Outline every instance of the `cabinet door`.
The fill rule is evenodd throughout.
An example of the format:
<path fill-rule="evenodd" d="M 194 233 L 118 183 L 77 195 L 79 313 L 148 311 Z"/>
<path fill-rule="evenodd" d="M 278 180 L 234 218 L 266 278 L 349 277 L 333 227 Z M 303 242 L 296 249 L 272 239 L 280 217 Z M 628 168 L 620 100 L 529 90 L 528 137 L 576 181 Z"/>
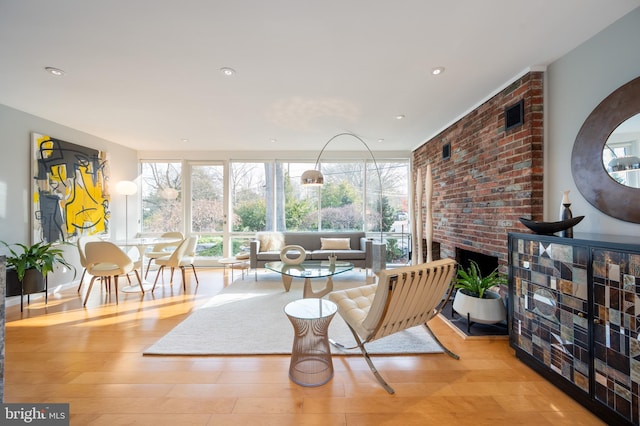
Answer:
<path fill-rule="evenodd" d="M 567 245 L 521 238 L 514 238 L 510 245 L 511 249 L 511 296 L 513 300 L 510 338 L 512 345 L 526 352 L 538 362 L 567 381 L 585 394 L 589 393 L 590 364 L 588 322 L 588 286 L 587 271 L 589 250 L 585 247 Z"/>
<path fill-rule="evenodd" d="M 640 343 L 638 338 L 640 311 L 640 300 L 638 296 L 640 285 L 640 255 L 604 249 L 593 249 L 593 258 L 594 318 L 593 322 L 594 342 L 594 365 L 595 385 L 594 394 L 596 399 L 635 424 L 639 423 L 638 398 L 640 383 Z"/>

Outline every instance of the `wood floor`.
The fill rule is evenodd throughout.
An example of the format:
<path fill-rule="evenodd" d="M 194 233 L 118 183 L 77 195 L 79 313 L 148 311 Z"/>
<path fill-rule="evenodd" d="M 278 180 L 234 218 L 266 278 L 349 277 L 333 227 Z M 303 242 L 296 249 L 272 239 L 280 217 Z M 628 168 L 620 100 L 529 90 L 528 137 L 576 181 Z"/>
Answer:
<path fill-rule="evenodd" d="M 288 380 L 288 356 L 216 357 L 151 357 L 142 355 L 143 350 L 183 320 L 191 311 L 223 288 L 230 278 L 217 269 L 199 269 L 200 285 L 196 288 L 192 274 L 185 295 L 178 275 L 173 287 L 166 283 L 152 294 L 120 294 L 118 306 L 95 286 L 85 309 L 75 287 L 50 294 L 48 306 L 41 300 L 33 300 L 21 315 L 19 306 L 7 307 L 5 375 L 5 402 L 70 403 L 71 425 L 304 425 L 537 425 L 594 425 L 603 423 L 516 359 L 506 340 L 464 340 L 437 317 L 429 323 L 441 340 L 462 357 L 457 361 L 444 354 L 373 357 L 377 367 L 396 390 L 396 395 L 388 395 L 375 380 L 362 357 L 334 356 L 335 377 L 323 387 L 302 388 Z M 292 291 L 299 290 L 294 282 Z"/>

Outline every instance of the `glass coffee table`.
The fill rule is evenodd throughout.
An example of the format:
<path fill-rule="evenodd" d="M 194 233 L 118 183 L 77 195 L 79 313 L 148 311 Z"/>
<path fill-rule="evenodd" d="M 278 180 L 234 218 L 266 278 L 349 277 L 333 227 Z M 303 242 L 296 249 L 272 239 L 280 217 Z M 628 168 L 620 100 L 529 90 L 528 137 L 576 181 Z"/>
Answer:
<path fill-rule="evenodd" d="M 320 298 L 327 294 L 333 290 L 333 285 L 332 276 L 352 270 L 354 266 L 352 262 L 336 261 L 334 265 L 326 261 L 305 261 L 297 265 L 292 265 L 279 261 L 277 262 L 269 262 L 265 264 L 265 268 L 271 271 L 281 274 L 284 287 L 287 292 L 290 290 L 291 284 L 293 278 L 304 278 L 304 283 L 303 298 Z M 311 278 L 324 278 L 328 278 L 325 285 L 320 291 L 314 292 L 311 283 Z"/>

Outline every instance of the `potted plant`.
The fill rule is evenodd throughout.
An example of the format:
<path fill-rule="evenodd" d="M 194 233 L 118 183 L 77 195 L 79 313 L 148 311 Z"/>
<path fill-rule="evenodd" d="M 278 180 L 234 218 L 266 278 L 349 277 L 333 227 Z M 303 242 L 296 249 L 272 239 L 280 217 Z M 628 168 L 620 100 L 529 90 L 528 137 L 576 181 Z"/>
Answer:
<path fill-rule="evenodd" d="M 10 245 L 3 241 L 0 241 L 9 250 L 10 254 L 6 256 L 7 270 L 7 281 L 8 289 L 11 282 L 11 274 L 15 274 L 18 290 L 17 294 L 8 291 L 6 295 L 28 294 L 45 291 L 45 278 L 48 273 L 53 271 L 56 265 L 61 265 L 73 269 L 75 274 L 75 268 L 64 259 L 63 254 L 63 249 L 58 246 L 54 246 L 53 243 L 39 242 L 29 246 L 19 243 Z"/>
<path fill-rule="evenodd" d="M 458 289 L 454 298 L 453 306 L 453 310 L 462 316 L 466 318 L 469 323 L 494 324 L 506 320 L 506 308 L 501 296 L 496 292 L 489 290 L 493 287 L 508 283 L 507 279 L 495 269 L 488 275 L 483 277 L 477 262 L 471 261 L 469 266 L 466 270 L 462 268 L 458 270 L 455 284 L 455 288 Z"/>

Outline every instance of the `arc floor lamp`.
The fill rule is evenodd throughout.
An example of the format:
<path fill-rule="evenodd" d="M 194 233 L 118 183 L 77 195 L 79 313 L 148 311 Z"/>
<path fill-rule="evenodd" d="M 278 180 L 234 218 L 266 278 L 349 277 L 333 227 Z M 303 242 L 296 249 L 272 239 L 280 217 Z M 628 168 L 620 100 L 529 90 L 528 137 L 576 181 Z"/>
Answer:
<path fill-rule="evenodd" d="M 322 186 L 324 183 L 324 177 L 322 173 L 319 169 L 320 160 L 324 151 L 332 141 L 342 136 L 349 136 L 359 140 L 366 149 L 370 155 L 375 167 L 379 183 L 379 201 L 380 215 L 379 219 L 380 237 L 380 244 L 381 246 L 379 256 L 380 256 L 378 268 L 383 270 L 384 260 L 385 258 L 384 253 L 386 249 L 383 242 L 383 198 L 381 173 L 374 155 L 370 148 L 364 140 L 356 134 L 349 132 L 342 132 L 331 137 L 322 148 L 316 160 L 314 169 L 306 170 L 301 177 L 301 184 L 304 186 Z"/>

